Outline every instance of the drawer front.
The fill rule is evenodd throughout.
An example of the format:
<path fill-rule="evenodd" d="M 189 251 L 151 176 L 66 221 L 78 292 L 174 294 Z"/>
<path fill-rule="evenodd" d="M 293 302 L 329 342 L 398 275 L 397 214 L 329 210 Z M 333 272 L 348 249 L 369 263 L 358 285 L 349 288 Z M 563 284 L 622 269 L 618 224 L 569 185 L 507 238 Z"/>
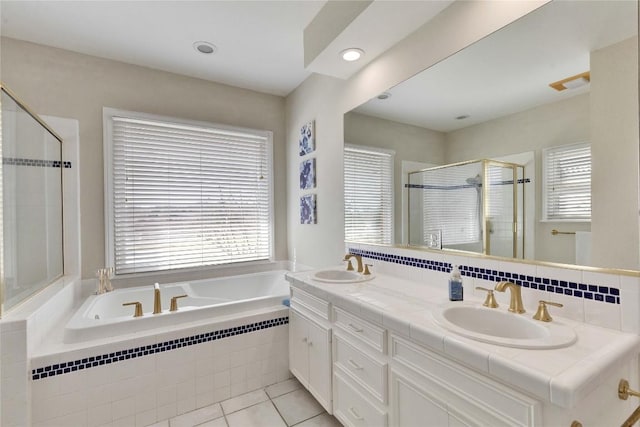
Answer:
<path fill-rule="evenodd" d="M 299 305 L 323 319 L 329 320 L 329 303 L 319 298 L 297 288 L 293 287 L 292 290 L 292 301 L 294 305 Z"/>
<path fill-rule="evenodd" d="M 380 403 L 387 404 L 387 364 L 379 361 L 367 355 L 355 346 L 350 343 L 348 339 L 338 334 L 334 334 L 334 363 L 351 375 L 359 382 L 361 386 L 371 393 Z"/>
<path fill-rule="evenodd" d="M 412 372 L 411 377 L 423 383 L 448 404 L 450 413 L 473 415 L 474 420 L 490 419 L 490 425 L 525 426 L 536 425 L 536 420 L 540 419 L 541 404 L 535 400 L 512 389 L 506 387 L 482 375 L 476 373 L 458 364 L 454 363 L 413 343 L 392 335 L 391 340 L 391 358 L 393 367 L 404 367 L 406 372 Z M 490 412 L 485 412 L 484 408 L 492 408 Z"/>
<path fill-rule="evenodd" d="M 346 376 L 345 377 L 338 368 L 334 372 L 334 414 L 345 426 L 362 427 L 387 427 L 387 413 L 368 400 L 354 387 L 350 384 Z"/>
<path fill-rule="evenodd" d="M 386 354 L 386 330 L 374 325 L 369 322 L 352 315 L 338 308 L 334 308 L 334 317 L 336 326 L 338 326 L 377 350 L 382 354 Z"/>

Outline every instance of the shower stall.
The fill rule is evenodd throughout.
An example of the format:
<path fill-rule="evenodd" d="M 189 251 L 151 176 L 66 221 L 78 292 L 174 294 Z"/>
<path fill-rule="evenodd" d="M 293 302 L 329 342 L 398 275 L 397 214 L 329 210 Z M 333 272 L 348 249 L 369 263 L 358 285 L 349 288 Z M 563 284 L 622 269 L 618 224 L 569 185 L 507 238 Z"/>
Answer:
<path fill-rule="evenodd" d="M 437 167 L 409 173 L 408 185 L 409 215 L 408 221 L 409 235 L 409 244 L 413 246 L 466 251 L 505 257 L 524 258 L 524 166 L 516 164 L 486 159 L 482 159 Z"/>
<path fill-rule="evenodd" d="M 63 275 L 63 233 L 62 178 L 62 139 L 41 119 L 28 108 L 6 87 L 0 84 L 0 152 L 2 156 L 0 197 L 2 204 L 0 215 L 0 315 L 36 293 Z"/>

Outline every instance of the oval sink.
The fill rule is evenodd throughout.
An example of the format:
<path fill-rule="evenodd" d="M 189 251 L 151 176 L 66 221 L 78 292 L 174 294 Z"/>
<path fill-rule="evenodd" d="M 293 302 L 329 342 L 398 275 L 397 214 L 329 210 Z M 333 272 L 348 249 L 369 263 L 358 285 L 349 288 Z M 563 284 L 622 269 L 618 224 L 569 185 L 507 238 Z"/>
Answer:
<path fill-rule="evenodd" d="M 331 283 L 352 283 L 365 281 L 373 279 L 373 274 L 367 275 L 366 276 L 356 272 L 352 271 L 341 270 L 333 269 L 328 270 L 323 270 L 315 272 L 312 276 L 313 279 L 324 282 Z"/>
<path fill-rule="evenodd" d="M 491 309 L 478 305 L 464 304 L 466 305 L 450 304 L 433 311 L 433 317 L 439 325 L 452 332 L 479 341 L 510 347 L 533 349 L 538 348 L 556 348 L 568 346 L 574 343 L 576 339 L 576 335 L 573 329 L 556 321 L 545 323 L 531 319 L 525 315 L 516 314 L 500 309 Z"/>

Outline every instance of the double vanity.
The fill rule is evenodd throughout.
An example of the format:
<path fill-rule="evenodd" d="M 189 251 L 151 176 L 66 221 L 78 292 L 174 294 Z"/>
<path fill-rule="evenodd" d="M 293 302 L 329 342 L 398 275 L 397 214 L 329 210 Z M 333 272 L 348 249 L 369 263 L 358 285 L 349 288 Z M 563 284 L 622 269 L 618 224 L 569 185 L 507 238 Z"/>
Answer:
<path fill-rule="evenodd" d="M 635 398 L 625 401 L 618 399 L 617 388 L 621 378 L 638 379 L 638 336 L 556 317 L 551 321 L 534 320 L 531 313 L 516 314 L 501 306 L 493 308 L 483 306 L 483 301 L 470 298 L 463 302 L 448 302 L 445 280 L 436 286 L 379 274 L 362 275 L 338 269 L 287 273 L 292 292 L 289 336 L 290 370 L 324 407 L 346 426 L 620 426 L 637 405 Z"/>

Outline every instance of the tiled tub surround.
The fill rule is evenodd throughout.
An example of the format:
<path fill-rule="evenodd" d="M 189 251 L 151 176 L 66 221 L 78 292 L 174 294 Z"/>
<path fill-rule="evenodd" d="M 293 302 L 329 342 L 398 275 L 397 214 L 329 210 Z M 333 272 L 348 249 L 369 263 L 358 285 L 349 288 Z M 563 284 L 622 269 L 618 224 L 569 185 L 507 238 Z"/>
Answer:
<path fill-rule="evenodd" d="M 215 319 L 206 324 L 191 325 L 174 331 L 142 336 L 82 349 L 31 358 L 31 420 L 33 426 L 144 426 L 254 390 L 289 378 L 288 363 L 288 308 L 282 307 L 259 313 L 245 314 L 241 319 Z"/>
<path fill-rule="evenodd" d="M 247 307 L 241 312 L 187 319 L 180 323 L 143 331 L 128 331 L 115 336 L 109 334 L 83 342 L 65 343 L 63 339 L 65 326 L 76 310 L 95 289 L 95 280 L 75 280 L 59 287 L 50 287 L 22 306 L 0 320 L 2 347 L 2 388 L 12 393 L 2 393 L 2 419 L 0 423 L 3 427 L 24 426 L 147 425 L 290 378 L 288 363 L 288 309 L 279 300 L 268 305 Z M 291 268 L 288 262 L 257 266 L 241 271 L 236 268 L 218 270 L 214 275 L 221 276 Z"/>
<path fill-rule="evenodd" d="M 568 420 L 567 425 L 574 419 L 588 420 L 610 415 L 619 419 L 618 424 L 635 408 L 636 402 L 622 402 L 616 397 L 617 381 L 622 377 L 629 377 L 634 384 L 638 379 L 637 356 L 640 346 L 640 338 L 635 334 L 621 332 L 561 318 L 557 313 L 552 313 L 555 322 L 562 322 L 574 328 L 578 337 L 577 343 L 565 348 L 548 350 L 530 350 L 502 347 L 470 340 L 448 332 L 433 321 L 431 311 L 439 305 L 448 302 L 446 283 L 447 273 L 441 273 L 428 279 L 412 271 L 413 278 L 408 280 L 383 273 L 377 262 L 376 277 L 370 281 L 353 284 L 333 284 L 314 281 L 309 273 L 295 273 L 288 275 L 292 285 L 331 303 L 335 306 L 388 330 L 390 334 L 402 337 L 538 400 L 542 406 L 542 421 L 535 425 L 565 425 L 552 423 L 559 419 Z M 466 299 L 482 304 L 482 299 L 469 293 Z M 500 310 L 506 310 L 509 302 L 501 301 Z M 604 306 L 616 307 L 617 305 L 598 302 Z M 530 316 L 535 312 L 529 309 L 525 316 Z"/>

